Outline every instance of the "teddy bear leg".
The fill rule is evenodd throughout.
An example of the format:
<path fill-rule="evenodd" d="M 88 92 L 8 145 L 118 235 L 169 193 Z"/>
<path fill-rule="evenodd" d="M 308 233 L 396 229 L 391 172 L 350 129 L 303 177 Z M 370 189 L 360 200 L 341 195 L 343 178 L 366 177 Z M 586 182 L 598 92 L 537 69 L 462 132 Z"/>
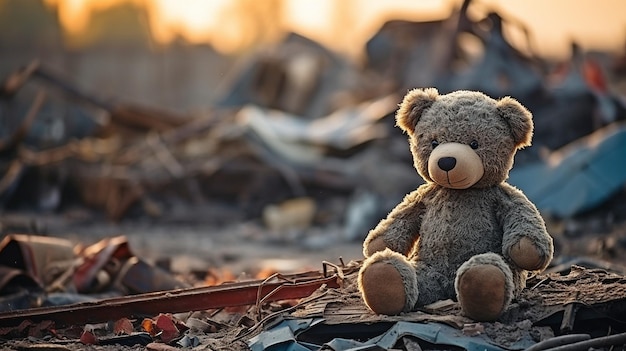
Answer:
<path fill-rule="evenodd" d="M 497 319 L 509 304 L 513 296 L 513 280 L 511 270 L 501 257 L 494 253 L 487 253 L 472 257 L 461 266 L 457 271 L 457 275 L 455 281 L 455 288 L 457 295 L 463 314 L 477 321 L 493 321 Z"/>
<path fill-rule="evenodd" d="M 411 310 L 415 304 L 418 296 L 417 281 L 415 270 L 406 257 L 389 249 L 387 249 L 376 253 L 367 259 L 365 261 L 359 272 L 358 281 L 359 288 L 366 304 L 372 311 L 378 314 L 395 315 L 405 311 Z"/>

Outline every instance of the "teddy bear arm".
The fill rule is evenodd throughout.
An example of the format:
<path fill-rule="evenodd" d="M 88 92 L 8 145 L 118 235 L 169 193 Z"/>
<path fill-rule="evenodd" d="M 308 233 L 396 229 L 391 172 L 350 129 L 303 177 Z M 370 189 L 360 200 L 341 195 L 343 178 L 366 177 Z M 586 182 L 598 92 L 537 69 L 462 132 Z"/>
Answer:
<path fill-rule="evenodd" d="M 407 255 L 411 252 L 415 243 L 419 237 L 419 230 L 421 223 L 421 219 L 423 212 L 423 206 L 421 201 L 417 201 L 418 194 L 415 192 L 406 196 L 404 200 L 390 212 L 388 216 L 384 219 L 373 229 L 368 234 L 363 245 L 363 253 L 365 257 L 369 257 L 375 253 L 384 250 L 388 248 L 396 252 Z"/>
<path fill-rule="evenodd" d="M 507 201 L 507 205 L 502 207 L 507 210 L 503 217 L 502 223 L 504 235 L 503 240 L 503 255 L 509 258 L 519 267 L 523 269 L 532 271 L 545 269 L 551 261 L 553 254 L 553 240 L 547 232 L 544 222 L 535 206 L 520 192 L 516 189 L 512 189 L 511 196 Z"/>
<path fill-rule="evenodd" d="M 419 236 L 416 226 L 411 225 L 405 221 L 392 218 L 381 221 L 377 227 L 370 231 L 364 243 L 363 250 L 364 257 L 369 257 L 375 253 L 386 249 L 387 248 L 407 256 L 411 251 L 415 242 Z M 413 226 L 415 229 L 411 229 Z"/>

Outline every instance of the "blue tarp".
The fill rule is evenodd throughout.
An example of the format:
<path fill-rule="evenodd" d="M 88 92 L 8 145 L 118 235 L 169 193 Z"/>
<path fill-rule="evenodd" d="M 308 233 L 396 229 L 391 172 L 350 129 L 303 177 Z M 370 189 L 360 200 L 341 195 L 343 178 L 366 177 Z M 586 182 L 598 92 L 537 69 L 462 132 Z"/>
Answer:
<path fill-rule="evenodd" d="M 286 320 L 249 340 L 248 345 L 254 351 L 266 350 L 285 351 L 330 350 L 339 351 L 376 350 L 385 350 L 393 348 L 404 336 L 410 336 L 434 345 L 455 346 L 468 351 L 503 351 L 506 350 L 494 344 L 485 335 L 470 336 L 464 335 L 462 331 L 444 324 L 432 323 L 397 322 L 383 334 L 373 337 L 367 341 L 363 342 L 338 337 L 322 345 L 317 345 L 309 343 L 302 343 L 297 340 L 297 336 L 311 326 L 323 322 L 322 318 L 313 320 L 309 319 L 303 320 Z M 525 342 L 519 349 L 525 348 L 532 345 L 532 342 Z"/>
<path fill-rule="evenodd" d="M 521 189 L 540 211 L 560 217 L 571 217 L 596 207 L 624 188 L 626 181 L 626 124 L 614 124 L 597 131 L 585 138 L 571 144 L 556 152 L 545 162 L 532 164 L 521 167 L 514 167 L 510 174 L 509 183 Z"/>

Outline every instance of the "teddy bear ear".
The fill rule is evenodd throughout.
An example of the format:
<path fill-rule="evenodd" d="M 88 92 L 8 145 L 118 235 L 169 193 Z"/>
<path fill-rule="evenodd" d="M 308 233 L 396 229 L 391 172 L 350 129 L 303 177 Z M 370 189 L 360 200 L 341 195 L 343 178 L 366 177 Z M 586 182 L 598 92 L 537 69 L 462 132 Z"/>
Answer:
<path fill-rule="evenodd" d="M 518 149 L 531 145 L 533 129 L 532 114 L 521 104 L 516 100 L 507 96 L 497 101 L 497 109 L 501 117 L 507 122 L 511 129 L 512 135 Z"/>
<path fill-rule="evenodd" d="M 401 103 L 396 116 L 396 123 L 404 132 L 413 133 L 417 123 L 425 110 L 429 108 L 437 99 L 439 95 L 438 90 L 434 88 L 427 88 L 423 89 L 414 89 L 408 92 Z"/>

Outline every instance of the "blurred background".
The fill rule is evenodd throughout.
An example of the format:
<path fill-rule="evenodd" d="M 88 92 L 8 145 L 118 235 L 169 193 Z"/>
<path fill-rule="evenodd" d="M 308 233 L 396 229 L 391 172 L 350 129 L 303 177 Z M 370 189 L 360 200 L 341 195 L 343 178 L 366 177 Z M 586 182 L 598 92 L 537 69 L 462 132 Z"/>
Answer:
<path fill-rule="evenodd" d="M 360 244 L 369 230 L 410 191 L 423 183 L 413 168 L 406 138 L 394 125 L 394 111 L 405 92 L 412 87 L 437 87 L 441 93 L 462 89 L 478 89 L 495 98 L 512 95 L 533 111 L 535 124 L 533 146 L 519 152 L 509 182 L 521 188 L 540 209 L 556 239 L 559 260 L 593 258 L 618 265 L 626 244 L 626 129 L 626 3 L 619 0 L 538 1 L 474 0 L 341 0 L 0 0 L 0 234 L 27 233 L 62 237 L 86 244 L 115 235 L 125 235 L 139 256 L 170 260 L 181 270 L 231 265 L 236 273 L 267 267 L 284 271 L 315 267 L 322 260 L 361 259 Z"/>

